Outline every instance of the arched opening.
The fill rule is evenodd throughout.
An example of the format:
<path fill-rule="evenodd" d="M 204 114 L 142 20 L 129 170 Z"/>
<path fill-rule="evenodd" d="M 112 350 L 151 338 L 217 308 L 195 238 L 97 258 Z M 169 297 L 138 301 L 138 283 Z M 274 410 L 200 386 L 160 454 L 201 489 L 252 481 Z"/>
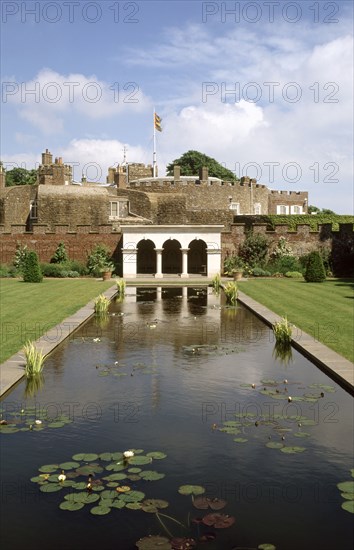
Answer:
<path fill-rule="evenodd" d="M 200 239 L 194 239 L 188 246 L 189 250 L 188 255 L 188 273 L 193 274 L 198 274 L 207 275 L 207 246 L 204 240 Z"/>
<path fill-rule="evenodd" d="M 163 244 L 162 261 L 162 273 L 171 274 L 178 274 L 182 273 L 182 259 L 181 244 L 175 239 L 169 239 Z"/>
<path fill-rule="evenodd" d="M 156 274 L 156 257 L 155 244 L 149 239 L 145 239 L 138 242 L 137 247 L 137 274 Z"/>

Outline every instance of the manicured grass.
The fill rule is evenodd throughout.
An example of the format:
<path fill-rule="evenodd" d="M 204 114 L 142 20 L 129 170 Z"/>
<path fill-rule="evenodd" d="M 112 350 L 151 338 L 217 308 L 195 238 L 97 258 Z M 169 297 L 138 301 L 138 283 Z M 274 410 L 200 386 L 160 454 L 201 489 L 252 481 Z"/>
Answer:
<path fill-rule="evenodd" d="M 102 282 L 91 279 L 44 279 L 42 283 L 25 283 L 17 279 L 0 279 L 0 310 L 1 330 L 0 363 L 21 349 L 27 339 L 36 340 L 50 328 L 59 323 L 85 305 L 92 299 L 113 285 L 113 281 Z"/>
<path fill-rule="evenodd" d="M 307 283 L 303 280 L 291 279 L 251 279 L 246 282 L 239 282 L 239 289 L 246 294 L 276 313 L 282 316 L 286 315 L 288 320 L 304 331 L 351 361 L 354 360 L 353 332 L 354 326 L 354 279 L 331 279 L 321 283 Z"/>

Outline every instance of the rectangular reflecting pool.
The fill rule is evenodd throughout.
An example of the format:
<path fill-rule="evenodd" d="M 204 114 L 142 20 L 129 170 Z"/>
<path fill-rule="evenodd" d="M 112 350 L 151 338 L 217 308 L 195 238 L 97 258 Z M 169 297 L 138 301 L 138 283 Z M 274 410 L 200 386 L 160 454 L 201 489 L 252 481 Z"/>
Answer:
<path fill-rule="evenodd" d="M 2 400 L 1 451 L 1 547 L 5 550 L 116 550 L 186 548 L 224 549 L 351 550 L 353 546 L 353 413 L 353 397 L 294 349 L 281 357 L 275 352 L 272 330 L 243 306 L 227 307 L 223 295 L 218 296 L 206 287 L 156 288 L 128 288 L 125 299 L 112 301 L 107 318 L 93 318 L 55 350 L 46 360 L 42 378 L 31 383 L 22 381 Z"/>

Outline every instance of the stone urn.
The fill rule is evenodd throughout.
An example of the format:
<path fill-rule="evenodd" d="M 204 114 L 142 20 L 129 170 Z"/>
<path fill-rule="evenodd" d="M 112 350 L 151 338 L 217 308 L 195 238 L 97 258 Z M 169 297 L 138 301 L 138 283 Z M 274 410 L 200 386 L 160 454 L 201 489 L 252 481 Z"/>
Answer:
<path fill-rule="evenodd" d="M 234 281 L 238 281 L 242 278 L 243 274 L 243 271 L 241 270 L 237 271 L 233 271 L 232 276 L 233 274 L 233 279 Z"/>
<path fill-rule="evenodd" d="M 104 281 L 107 280 L 108 280 L 112 278 L 112 270 L 108 270 L 106 271 L 102 271 L 102 277 Z"/>

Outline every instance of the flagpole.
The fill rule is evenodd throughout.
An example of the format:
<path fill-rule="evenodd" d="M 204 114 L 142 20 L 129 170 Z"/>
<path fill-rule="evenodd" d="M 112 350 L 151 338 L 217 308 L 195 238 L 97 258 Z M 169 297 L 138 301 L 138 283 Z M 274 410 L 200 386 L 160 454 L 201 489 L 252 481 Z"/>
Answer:
<path fill-rule="evenodd" d="M 155 110 L 154 108 L 153 117 L 153 176 L 155 179 L 156 175 L 156 136 L 155 117 Z"/>

